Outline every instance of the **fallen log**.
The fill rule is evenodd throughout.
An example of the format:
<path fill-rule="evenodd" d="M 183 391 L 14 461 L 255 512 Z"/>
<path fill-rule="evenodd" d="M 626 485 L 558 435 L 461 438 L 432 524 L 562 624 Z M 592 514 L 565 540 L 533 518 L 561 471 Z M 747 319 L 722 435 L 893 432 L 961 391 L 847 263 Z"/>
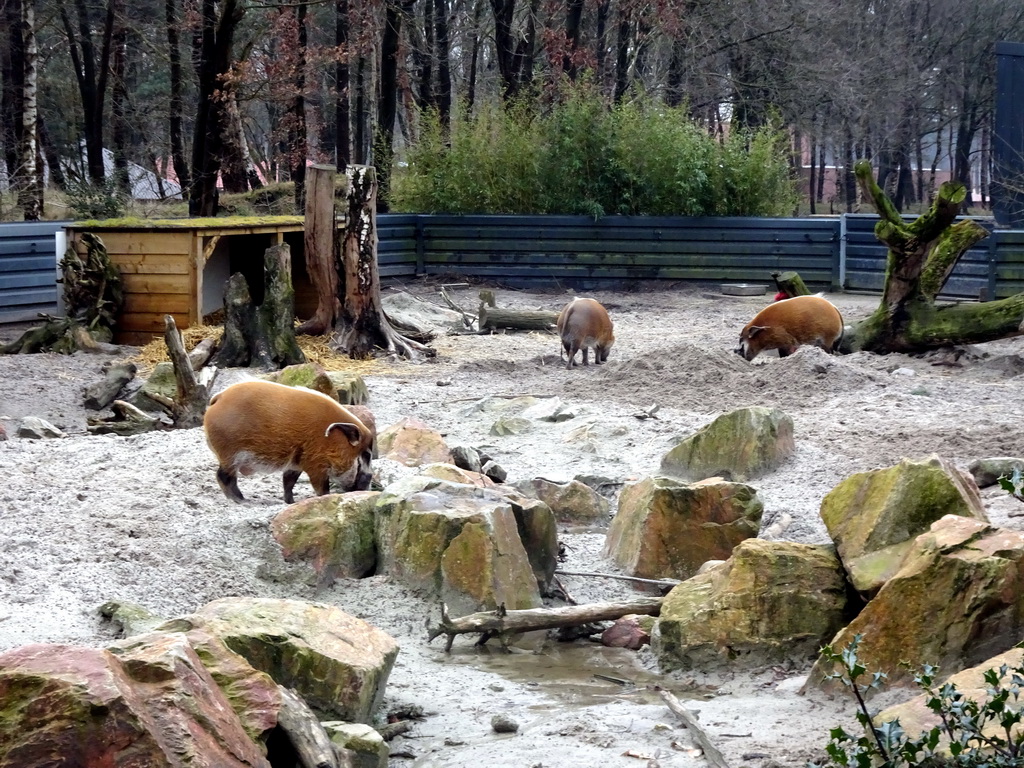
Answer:
<path fill-rule="evenodd" d="M 500 329 L 523 330 L 549 330 L 557 323 L 558 312 L 543 310 L 518 310 L 493 308 L 481 303 L 478 312 L 478 325 L 480 334 Z"/>
<path fill-rule="evenodd" d="M 281 705 L 278 715 L 278 725 L 286 734 L 295 753 L 298 768 L 351 768 L 352 762 L 348 759 L 339 759 L 339 754 L 320 722 L 304 700 L 292 690 L 279 685 L 278 688 L 281 699 Z"/>
<path fill-rule="evenodd" d="M 729 768 L 727 761 L 711 740 L 706 732 L 692 713 L 688 711 L 676 697 L 668 691 L 660 690 L 659 692 L 669 709 L 680 718 L 686 727 L 691 733 L 694 741 L 702 750 L 706 759 L 716 768 Z"/>
<path fill-rule="evenodd" d="M 111 404 L 124 386 L 134 378 L 137 372 L 137 368 L 132 362 L 123 362 L 110 365 L 105 371 L 105 378 L 101 381 L 86 387 L 84 395 L 84 404 L 87 409 L 94 410 L 102 410 Z"/>
<path fill-rule="evenodd" d="M 499 636 L 504 642 L 512 635 L 529 631 L 574 626 L 600 621 L 614 620 L 629 614 L 656 615 L 660 612 L 664 597 L 648 597 L 632 600 L 569 606 L 550 609 L 539 608 L 507 611 L 503 605 L 494 611 L 480 612 L 453 619 L 448 615 L 447 606 L 442 604 L 442 615 L 440 624 L 428 628 L 428 642 L 443 634 L 447 636 L 445 651 L 449 652 L 456 635 L 466 633 L 479 633 L 483 636 L 477 643 L 483 645 L 490 637 Z"/>
<path fill-rule="evenodd" d="M 157 430 L 169 428 L 171 425 L 158 417 L 151 416 L 130 403 L 120 400 L 115 400 L 111 406 L 113 417 L 104 418 L 92 417 L 87 419 L 87 430 L 89 434 L 113 434 L 123 436 L 135 435 Z"/>

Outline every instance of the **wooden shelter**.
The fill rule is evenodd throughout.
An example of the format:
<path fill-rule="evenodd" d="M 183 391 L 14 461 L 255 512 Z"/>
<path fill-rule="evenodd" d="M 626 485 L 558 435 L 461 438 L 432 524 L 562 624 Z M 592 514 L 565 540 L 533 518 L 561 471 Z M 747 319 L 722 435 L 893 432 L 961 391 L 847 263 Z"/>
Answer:
<path fill-rule="evenodd" d="M 222 308 L 224 288 L 230 274 L 241 272 L 247 279 L 254 304 L 262 303 L 264 252 L 271 246 L 284 243 L 290 246 L 297 315 L 305 318 L 316 309 L 316 298 L 306 273 L 304 255 L 304 219 L 300 216 L 265 216 L 158 220 L 124 219 L 75 222 L 67 227 L 68 245 L 82 250 L 81 233 L 92 232 L 103 240 L 111 260 L 121 272 L 126 303 L 115 330 L 115 343 L 142 345 L 165 332 L 164 315 L 172 314 L 179 329 L 202 323 L 204 318 Z"/>

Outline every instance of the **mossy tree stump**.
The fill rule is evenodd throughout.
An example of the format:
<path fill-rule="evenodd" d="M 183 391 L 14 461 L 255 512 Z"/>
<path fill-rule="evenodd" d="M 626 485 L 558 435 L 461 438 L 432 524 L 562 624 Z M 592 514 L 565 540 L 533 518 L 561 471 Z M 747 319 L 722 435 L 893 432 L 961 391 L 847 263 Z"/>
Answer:
<path fill-rule="evenodd" d="M 267 248 L 264 258 L 265 291 L 263 305 L 253 306 L 246 279 L 239 273 L 232 274 L 226 285 L 224 301 L 225 313 L 224 335 L 220 347 L 210 361 L 218 367 L 256 367 L 273 370 L 305 362 L 305 357 L 297 343 L 294 322 L 294 292 L 290 275 L 290 248 L 286 243 Z"/>
<path fill-rule="evenodd" d="M 956 304 L 937 306 L 935 300 L 959 259 L 971 247 L 989 233 L 974 220 L 954 222 L 966 195 L 966 189 L 961 182 L 947 182 L 942 185 L 929 211 L 912 222 L 904 222 L 893 204 L 876 182 L 869 161 L 861 160 L 855 166 L 855 174 L 862 189 L 872 201 L 881 219 L 875 227 L 875 235 L 889 249 L 882 299 L 873 314 L 857 324 L 843 336 L 842 351 L 866 350 L 883 354 L 893 352 L 919 352 L 951 345 L 979 343 L 1024 334 L 1024 293 L 1001 300 L 977 304 Z"/>

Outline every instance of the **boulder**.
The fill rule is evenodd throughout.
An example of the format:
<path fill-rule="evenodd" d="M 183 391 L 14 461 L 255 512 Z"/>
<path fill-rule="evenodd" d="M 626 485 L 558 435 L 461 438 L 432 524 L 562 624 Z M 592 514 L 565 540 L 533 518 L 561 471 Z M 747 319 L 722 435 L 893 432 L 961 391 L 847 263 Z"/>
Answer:
<path fill-rule="evenodd" d="M 556 521 L 550 508 L 542 501 L 524 497 L 508 488 L 504 493 L 513 510 L 520 539 L 525 549 L 541 595 L 547 596 L 551 591 L 558 560 L 559 548 Z"/>
<path fill-rule="evenodd" d="M 0 423 L 0 442 L 9 440 L 4 424 Z"/>
<path fill-rule="evenodd" d="M 476 473 L 480 473 L 482 469 L 482 463 L 479 451 L 474 448 L 461 446 L 451 448 L 451 461 L 456 467 Z"/>
<path fill-rule="evenodd" d="M 269 373 L 265 376 L 266 380 L 289 386 L 299 386 L 318 391 L 331 397 L 335 397 L 335 391 L 334 386 L 322 365 L 311 362 L 307 362 L 287 366 L 280 370 Z"/>
<path fill-rule="evenodd" d="M 532 480 L 517 484 L 517 488 L 526 496 L 539 499 L 549 506 L 557 519 L 561 523 L 606 524 L 610 516 L 610 502 L 589 486 L 577 480 L 561 483 L 539 477 Z"/>
<path fill-rule="evenodd" d="M 348 723 L 341 721 L 327 721 L 322 724 L 332 743 L 353 753 L 354 759 L 352 768 L 387 768 L 389 759 L 389 749 L 388 745 L 377 731 L 366 724 L 356 723 Z"/>
<path fill-rule="evenodd" d="M 749 407 L 726 413 L 674 447 L 663 457 L 661 465 L 662 474 L 683 479 L 698 480 L 714 476 L 740 481 L 745 481 L 777 468 L 795 452 L 792 418 L 777 409 L 761 407 Z"/>
<path fill-rule="evenodd" d="M 507 470 L 491 458 L 483 463 L 481 470 L 483 474 L 497 484 L 501 484 L 505 482 L 507 478 Z"/>
<path fill-rule="evenodd" d="M 978 490 L 972 479 L 936 455 L 922 461 L 904 460 L 894 466 L 851 475 L 838 484 L 822 501 L 820 514 L 854 587 L 865 597 L 871 597 L 900 567 L 904 557 L 918 535 L 927 531 L 931 524 L 948 513 L 987 521 Z"/>
<path fill-rule="evenodd" d="M 272 519 L 270 526 L 271 533 L 282 548 L 283 556 L 288 560 L 308 560 L 320 578 L 320 584 L 332 584 L 336 577 L 361 578 L 372 573 L 376 564 L 376 547 L 374 539 L 374 508 L 380 492 L 357 491 L 341 494 L 332 494 L 308 498 L 287 507 Z"/>
<path fill-rule="evenodd" d="M 530 420 L 525 418 L 513 416 L 501 416 L 492 425 L 490 429 L 490 435 L 501 436 L 516 435 L 528 432 L 532 429 L 532 424 Z"/>
<path fill-rule="evenodd" d="M 637 650 L 650 643 L 650 632 L 655 622 L 654 617 L 631 614 L 619 618 L 607 629 L 601 635 L 601 644 L 608 647 L 623 647 L 632 650 Z"/>
<path fill-rule="evenodd" d="M 419 468 L 418 474 L 450 482 L 476 486 L 486 488 L 492 488 L 497 486 L 496 482 L 480 472 L 463 469 L 451 464 L 443 463 L 433 463 Z"/>
<path fill-rule="evenodd" d="M 362 376 L 351 372 L 329 371 L 327 376 L 331 383 L 333 390 L 333 396 L 344 405 L 362 405 L 369 401 L 369 390 Z"/>
<path fill-rule="evenodd" d="M 140 605 L 128 602 L 116 601 L 108 601 L 100 606 L 99 613 L 107 620 L 119 627 L 122 637 L 129 637 L 150 632 L 166 621 L 166 617 L 157 615 Z"/>
<path fill-rule="evenodd" d="M 450 449 L 446 444 L 440 433 L 428 427 L 421 421 L 410 418 L 404 418 L 379 434 L 377 440 L 380 456 L 394 460 L 407 466 L 419 466 L 431 463 L 443 463 L 449 461 Z"/>
<path fill-rule="evenodd" d="M 238 654 L 233 651 L 219 638 L 200 628 L 192 628 L 183 635 L 234 711 L 246 733 L 255 741 L 262 741 L 269 730 L 277 725 L 281 702 L 280 688 L 269 675 L 256 669 Z M 159 647 L 166 642 L 165 638 L 174 636 L 173 632 L 159 631 L 130 637 L 113 644 L 107 648 L 119 659 L 132 659 L 147 652 L 150 647 Z"/>
<path fill-rule="evenodd" d="M 195 613 L 172 622 L 173 626 L 191 631 L 197 628 L 216 636 L 258 670 L 266 673 L 282 686 L 293 689 L 315 710 L 335 718 L 358 722 L 368 722 L 381 701 L 387 680 L 399 649 L 397 644 L 390 636 L 367 623 L 332 606 L 301 601 L 264 598 L 225 598 L 208 603 Z"/>
<path fill-rule="evenodd" d="M 539 421 L 545 421 L 557 423 L 569 420 L 577 416 L 577 411 L 557 397 L 542 398 L 538 403 L 529 407 L 521 413 L 521 418 Z"/>
<path fill-rule="evenodd" d="M 937 750 L 940 754 L 949 755 L 948 742 L 940 716 L 928 707 L 929 696 L 923 693 L 909 700 L 882 710 L 872 719 L 877 726 L 898 719 L 907 736 L 913 739 L 937 726 L 943 732 Z M 998 671 L 1005 666 L 1008 674 L 1024 665 L 1024 649 L 1015 648 L 987 660 L 976 666 L 961 671 L 942 682 L 955 686 L 958 692 L 966 698 L 980 703 L 991 699 L 991 686 L 985 681 L 984 674 L 990 670 Z M 1005 738 L 1006 734 L 998 722 L 990 722 L 983 732 L 987 735 Z M 1011 731 L 1018 739 L 1023 731 L 1019 724 Z M 1013 682 L 1005 676 L 1002 683 L 1008 687 Z"/>
<path fill-rule="evenodd" d="M 925 664 L 937 665 L 946 675 L 979 663 L 1014 646 L 1024 635 L 1024 533 L 996 528 L 983 521 L 949 514 L 931 525 L 930 530 L 916 538 L 899 571 L 890 578 L 854 620 L 830 642 L 836 650 L 845 648 L 856 633 L 862 635 L 859 651 L 861 662 L 870 669 L 887 673 L 891 684 L 908 685 L 913 675 L 900 664 L 905 661 L 915 668 Z M 824 676 L 832 669 L 820 659 L 812 670 L 808 685 L 830 687 Z"/>
<path fill-rule="evenodd" d="M 1014 471 L 1024 473 L 1024 458 L 1002 457 L 991 457 L 978 459 L 971 463 L 968 470 L 979 487 L 984 487 L 995 485 L 1001 477 L 1011 477 Z"/>
<path fill-rule="evenodd" d="M 604 552 L 629 574 L 652 579 L 668 578 L 689 579 L 706 560 L 726 559 L 741 541 L 757 535 L 763 506 L 753 487 L 716 478 L 695 483 L 688 483 L 668 477 L 651 477 L 626 486 L 620 495 L 617 513 L 610 524 Z"/>
<path fill-rule="evenodd" d="M 172 363 L 168 361 L 157 363 L 141 387 L 128 401 L 142 410 L 164 412 L 164 407 L 161 400 L 174 400 L 177 396 L 177 383 Z"/>
<path fill-rule="evenodd" d="M 0 655 L 0 767 L 13 768 L 43 765 L 168 768 L 188 765 L 197 768 L 270 768 L 261 748 L 243 729 L 241 722 L 183 634 L 158 633 L 114 651 L 62 645 L 27 645 Z"/>
<path fill-rule="evenodd" d="M 46 420 L 36 417 L 25 417 L 20 421 L 17 432 L 18 437 L 22 438 L 31 439 L 63 438 L 68 436 L 63 431 Z"/>
<path fill-rule="evenodd" d="M 415 475 L 385 488 L 376 510 L 376 534 L 379 556 L 379 571 L 430 596 L 442 598 L 454 615 L 495 608 L 502 604 L 511 609 L 539 607 L 540 603 L 539 581 L 519 531 L 520 522 L 508 497 L 497 490 L 456 483 Z M 553 516 L 545 506 L 546 514 L 551 517 L 550 531 L 554 531 Z"/>
<path fill-rule="evenodd" d="M 676 586 L 666 598 L 652 636 L 652 647 L 663 669 L 701 669 L 735 663 L 758 666 L 792 660 L 803 663 L 814 657 L 820 647 L 843 626 L 847 617 L 847 589 L 840 563 L 831 547 L 748 539 L 737 546 L 728 561 Z"/>

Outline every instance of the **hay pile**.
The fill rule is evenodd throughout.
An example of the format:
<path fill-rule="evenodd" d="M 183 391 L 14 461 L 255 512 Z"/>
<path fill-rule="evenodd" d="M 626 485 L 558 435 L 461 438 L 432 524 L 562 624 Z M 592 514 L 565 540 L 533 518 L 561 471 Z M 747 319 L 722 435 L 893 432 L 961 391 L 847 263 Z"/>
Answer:
<path fill-rule="evenodd" d="M 393 363 L 385 359 L 354 360 L 331 349 L 326 336 L 298 335 L 297 342 L 308 362 L 317 364 L 329 371 L 341 371 L 364 375 L 383 375 L 395 372 Z M 140 349 L 137 355 L 131 359 L 143 375 L 147 375 L 158 363 L 170 360 L 163 337 L 156 337 Z M 186 351 L 190 351 L 199 343 L 205 339 L 213 337 L 218 343 L 223 333 L 222 326 L 198 325 L 181 330 Z"/>

